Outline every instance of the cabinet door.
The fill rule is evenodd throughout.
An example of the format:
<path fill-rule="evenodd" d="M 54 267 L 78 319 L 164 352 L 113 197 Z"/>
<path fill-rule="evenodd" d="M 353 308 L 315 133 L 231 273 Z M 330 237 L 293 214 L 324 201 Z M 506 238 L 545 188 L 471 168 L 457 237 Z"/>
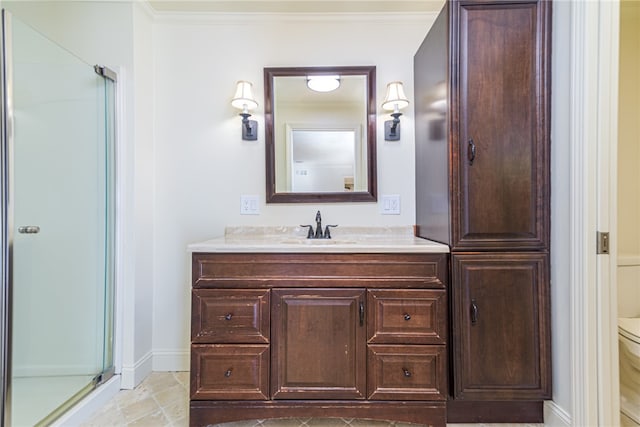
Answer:
<path fill-rule="evenodd" d="M 494 249 L 543 249 L 548 246 L 549 178 L 549 107 L 548 88 L 550 40 L 545 30 L 550 13 L 549 1 L 509 2 L 465 2 L 454 2 L 452 20 L 457 68 L 457 87 L 453 94 L 454 121 L 457 125 L 452 134 L 454 172 L 452 176 L 453 250 Z"/>
<path fill-rule="evenodd" d="M 548 281 L 548 256 L 543 253 L 512 253 L 508 254 L 472 254 L 452 256 L 453 278 L 453 331 L 454 391 L 456 398 L 478 400 L 525 399 L 532 400 L 550 398 L 551 389 L 549 304 Z"/>
<path fill-rule="evenodd" d="M 272 399 L 364 399 L 366 390 L 366 360 L 365 289 L 273 289 L 272 297 Z"/>

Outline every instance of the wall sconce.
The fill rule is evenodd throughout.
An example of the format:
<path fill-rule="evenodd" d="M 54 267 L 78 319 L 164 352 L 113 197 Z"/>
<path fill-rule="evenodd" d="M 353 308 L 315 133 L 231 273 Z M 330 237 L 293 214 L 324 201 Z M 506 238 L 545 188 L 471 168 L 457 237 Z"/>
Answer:
<path fill-rule="evenodd" d="M 392 116 L 394 120 L 385 121 L 385 140 L 390 141 L 398 141 L 400 138 L 400 121 L 399 117 L 403 114 L 399 110 L 408 106 L 409 102 L 404 92 L 403 83 L 398 81 L 388 83 L 387 88 L 386 96 L 382 104 L 382 108 L 389 111 L 393 111 Z"/>
<path fill-rule="evenodd" d="M 242 140 L 257 140 L 257 121 L 247 119 L 252 115 L 247 111 L 257 108 L 258 104 L 253 97 L 252 88 L 252 83 L 245 81 L 238 81 L 235 95 L 231 102 L 232 106 L 241 110 L 240 116 L 242 116 Z"/>

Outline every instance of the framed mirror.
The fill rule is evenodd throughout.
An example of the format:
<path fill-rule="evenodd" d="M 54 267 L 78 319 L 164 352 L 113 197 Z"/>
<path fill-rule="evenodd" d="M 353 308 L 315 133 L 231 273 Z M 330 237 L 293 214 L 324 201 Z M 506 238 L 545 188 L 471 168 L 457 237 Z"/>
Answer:
<path fill-rule="evenodd" d="M 375 66 L 347 66 L 343 67 L 297 67 L 264 69 L 265 110 L 266 184 L 266 203 L 338 202 L 375 202 L 377 198 L 376 167 L 376 149 Z M 328 87 L 316 86 L 329 83 Z"/>

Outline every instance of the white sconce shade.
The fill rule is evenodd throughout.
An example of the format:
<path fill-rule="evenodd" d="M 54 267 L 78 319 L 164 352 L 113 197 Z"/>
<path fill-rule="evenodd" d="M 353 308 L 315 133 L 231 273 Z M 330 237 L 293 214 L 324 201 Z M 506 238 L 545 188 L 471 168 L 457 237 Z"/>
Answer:
<path fill-rule="evenodd" d="M 389 111 L 398 111 L 408 106 L 409 102 L 404 92 L 403 83 L 399 81 L 388 83 L 387 88 L 386 96 L 382 104 L 382 108 Z"/>
<path fill-rule="evenodd" d="M 336 75 L 319 75 L 315 76 L 307 76 L 307 84 L 308 88 L 314 91 L 319 92 L 328 92 L 332 91 L 336 89 L 340 86 L 340 76 Z"/>
<path fill-rule="evenodd" d="M 232 106 L 239 109 L 244 110 L 242 111 L 251 110 L 257 108 L 258 104 L 255 100 L 253 94 L 252 87 L 252 83 L 247 81 L 238 81 L 237 84 L 236 92 L 231 102 Z"/>
<path fill-rule="evenodd" d="M 399 117 L 403 114 L 399 110 L 408 106 L 409 102 L 404 92 L 403 83 L 399 81 L 395 81 L 388 84 L 385 98 L 382 104 L 382 108 L 389 111 L 394 111 L 391 114 L 394 120 L 385 121 L 385 140 L 390 141 L 398 141 L 400 138 L 400 121 Z"/>
<path fill-rule="evenodd" d="M 241 110 L 240 116 L 242 116 L 242 139 L 253 141 L 257 140 L 257 121 L 249 120 L 251 114 L 247 111 L 257 108 L 258 104 L 254 98 L 252 90 L 252 83 L 245 81 L 238 81 L 237 83 L 236 92 L 231 102 L 232 106 Z"/>

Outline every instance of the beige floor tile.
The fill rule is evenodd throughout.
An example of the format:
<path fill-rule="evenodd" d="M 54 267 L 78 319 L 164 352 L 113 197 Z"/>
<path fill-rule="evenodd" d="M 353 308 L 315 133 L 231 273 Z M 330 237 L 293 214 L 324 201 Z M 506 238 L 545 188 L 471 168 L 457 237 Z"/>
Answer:
<path fill-rule="evenodd" d="M 80 427 L 188 427 L 189 387 L 189 372 L 155 372 L 150 375 L 134 390 L 123 390 L 85 423 Z M 211 427 L 423 427 L 423 425 L 386 421 L 377 421 L 357 419 L 321 418 L 297 418 L 289 419 L 249 420 L 220 424 Z M 543 424 L 449 424 L 448 427 L 543 427 Z"/>
<path fill-rule="evenodd" d="M 127 424 L 128 427 L 170 427 L 171 424 L 164 415 L 162 411 L 159 408 L 158 411 L 147 415 L 131 423 Z"/>
<path fill-rule="evenodd" d="M 153 395 L 153 398 L 157 401 L 160 406 L 168 406 L 173 405 L 177 403 L 184 403 L 188 397 L 186 391 L 183 386 L 177 383 L 171 385 L 164 388 L 157 389 Z"/>
<path fill-rule="evenodd" d="M 338 418 L 316 418 L 308 421 L 305 425 L 312 427 L 342 427 L 350 425 L 348 422 L 342 419 Z M 350 422 L 353 420 L 347 420 Z"/>
<path fill-rule="evenodd" d="M 182 399 L 178 399 L 178 401 L 172 404 L 162 405 L 162 408 L 165 415 L 170 422 L 175 423 L 181 419 L 188 418 L 188 405 Z"/>
<path fill-rule="evenodd" d="M 299 420 L 295 418 L 281 418 L 279 419 L 274 419 L 264 420 L 261 425 L 265 427 L 299 427 L 301 424 Z"/>
<path fill-rule="evenodd" d="M 121 412 L 122 412 L 127 423 L 131 423 L 139 420 L 143 417 L 149 417 L 153 414 L 158 412 L 162 413 L 161 409 L 157 403 L 151 398 L 141 400 L 134 403 L 121 408 Z"/>

